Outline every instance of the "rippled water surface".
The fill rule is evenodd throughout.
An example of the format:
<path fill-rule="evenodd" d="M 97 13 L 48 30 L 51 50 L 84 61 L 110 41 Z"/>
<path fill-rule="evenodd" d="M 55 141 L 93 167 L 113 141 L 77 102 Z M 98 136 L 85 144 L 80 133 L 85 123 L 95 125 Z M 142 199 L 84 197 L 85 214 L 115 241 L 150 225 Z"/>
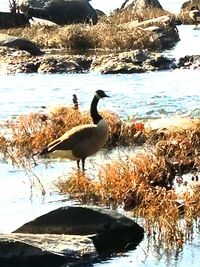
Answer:
<path fill-rule="evenodd" d="M 99 109 L 108 109 L 117 113 L 122 117 L 126 119 L 133 115 L 138 119 L 147 119 L 158 118 L 175 114 L 198 117 L 200 116 L 200 96 L 199 89 L 200 75 L 198 70 L 175 70 L 140 74 L 118 75 L 83 74 L 41 75 L 32 75 L 20 74 L 13 76 L 7 76 L 5 73 L 0 76 L 0 90 L 1 94 L 0 101 L 0 122 L 14 118 L 20 114 L 26 114 L 37 111 L 45 111 L 40 106 L 45 106 L 49 108 L 59 105 L 70 105 L 72 102 L 72 94 L 77 94 L 80 104 L 81 110 L 88 110 L 90 102 L 95 90 L 100 89 L 104 89 L 112 98 L 103 100 L 99 104 Z M 44 164 L 40 164 L 33 170 L 40 178 L 45 187 L 47 194 L 43 197 L 33 174 L 26 175 L 24 171 L 16 169 L 10 164 L 0 162 L 0 203 L 1 209 L 0 232 L 8 232 L 13 230 L 29 220 L 60 206 L 67 205 L 64 201 L 67 197 L 58 194 L 57 189 L 54 185 L 59 176 L 67 175 L 75 166 L 74 162 L 66 161 L 68 162 L 52 162 L 48 165 L 48 169 Z M 199 259 L 200 241 L 199 236 L 195 233 L 193 242 L 185 244 L 183 250 L 177 256 L 175 253 L 167 254 L 159 254 L 159 249 L 155 247 L 155 244 L 149 246 L 145 238 L 135 251 L 129 252 L 120 257 L 115 258 L 101 264 L 96 264 L 95 267 L 105 266 L 112 267 L 148 266 L 152 267 L 157 266 L 179 266 L 183 267 L 188 266 L 199 267 Z M 181 40 L 174 49 L 164 52 L 169 56 L 178 58 L 187 54 L 200 54 L 199 42 L 200 38 L 200 30 L 193 30 L 193 26 L 180 26 L 179 29 Z M 89 171 L 93 168 L 94 162 L 99 164 L 104 155 L 100 153 L 88 160 Z M 31 187 L 31 182 L 35 181 L 36 186 Z"/>
<path fill-rule="evenodd" d="M 170 71 L 128 75 L 111 75 L 89 74 L 59 75 L 27 75 L 5 76 L 1 77 L 1 93 L 0 106 L 1 110 L 0 119 L 3 120 L 22 113 L 41 110 L 41 106 L 52 107 L 56 105 L 68 105 L 72 103 L 72 95 L 76 92 L 82 109 L 89 109 L 90 102 L 95 90 L 100 89 L 105 89 L 112 99 L 100 102 L 100 109 L 110 109 L 115 111 L 122 116 L 126 118 L 133 115 L 137 118 L 154 118 L 174 114 L 189 114 L 193 113 L 198 114 L 200 104 L 199 85 L 199 72 L 187 70 Z"/>

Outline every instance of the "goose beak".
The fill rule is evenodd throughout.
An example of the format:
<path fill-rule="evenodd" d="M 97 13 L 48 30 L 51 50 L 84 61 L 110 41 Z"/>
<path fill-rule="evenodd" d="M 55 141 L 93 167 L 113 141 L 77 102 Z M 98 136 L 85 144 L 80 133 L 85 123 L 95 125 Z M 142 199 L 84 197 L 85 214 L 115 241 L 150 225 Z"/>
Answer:
<path fill-rule="evenodd" d="M 106 93 L 104 97 L 109 97 L 111 96 L 108 96 Z"/>

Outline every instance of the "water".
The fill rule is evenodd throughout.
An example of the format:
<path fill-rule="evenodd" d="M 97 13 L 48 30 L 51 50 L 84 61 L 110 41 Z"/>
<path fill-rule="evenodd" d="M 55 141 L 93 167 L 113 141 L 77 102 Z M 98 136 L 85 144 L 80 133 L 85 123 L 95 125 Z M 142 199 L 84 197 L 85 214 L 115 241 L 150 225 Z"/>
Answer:
<path fill-rule="evenodd" d="M 92 74 L 52 75 L 26 75 L 22 74 L 14 76 L 7 76 L 5 75 L 1 77 L 1 88 L 2 96 L 0 99 L 0 105 L 1 111 L 0 120 L 4 120 L 14 117 L 18 114 L 41 110 L 40 106 L 52 107 L 58 105 L 68 105 L 72 103 L 72 96 L 75 92 L 79 99 L 80 105 L 83 110 L 88 109 L 90 102 L 95 90 L 100 89 L 104 89 L 111 97 L 111 101 L 103 101 L 99 104 L 101 109 L 109 109 L 118 113 L 121 117 L 126 118 L 134 115 L 137 119 L 146 118 L 159 118 L 163 116 L 175 114 L 188 115 L 199 109 L 200 102 L 199 87 L 199 80 L 198 71 L 188 70 L 177 70 L 175 71 L 156 72 L 150 73 L 129 75 L 105 75 L 90 73 Z M 85 96 L 85 91 L 87 91 L 87 99 Z"/>
<path fill-rule="evenodd" d="M 175 114 L 180 114 L 184 116 L 194 115 L 199 116 L 200 97 L 199 92 L 199 71 L 189 70 L 176 70 L 141 74 L 117 75 L 84 74 L 42 75 L 32 75 L 20 74 L 13 76 L 1 75 L 0 122 L 14 118 L 20 114 L 27 114 L 31 112 L 44 111 L 41 106 L 53 107 L 57 105 L 72 104 L 72 95 L 76 92 L 82 109 L 87 111 L 95 89 L 104 89 L 112 98 L 103 100 L 99 104 L 99 109 L 109 109 L 116 112 L 124 119 L 134 115 L 138 119 L 144 119 L 158 118 Z M 23 170 L 16 169 L 10 164 L 0 162 L 0 203 L 1 209 L 0 232 L 10 232 L 26 222 L 53 209 L 70 203 L 69 201 L 65 202 L 66 196 L 58 194 L 58 189 L 53 185 L 59 177 L 65 176 L 74 169 L 76 164 L 70 161 L 64 162 L 50 162 L 47 167 L 41 163 L 34 169 L 34 173 L 40 178 L 46 190 L 46 196 L 42 195 L 36 179 L 32 174 L 26 175 Z M 110 267 L 155 266 L 163 267 L 170 266 L 184 267 L 188 266 L 199 267 L 199 256 L 200 240 L 198 234 L 195 234 L 193 242 L 187 242 L 177 256 L 175 252 L 159 254 L 159 250 L 153 243 L 149 246 L 146 237 L 136 250 L 126 253 L 121 256 L 102 263 L 96 264 L 95 267 L 105 266 Z M 187 54 L 200 54 L 199 47 L 200 30 L 192 30 L 193 26 L 179 26 L 181 40 L 174 49 L 164 52 L 169 56 L 178 58 Z M 178 11 L 183 1 L 166 1 L 159 1 L 170 10 Z M 93 164 L 104 160 L 104 155 L 100 153 L 88 160 L 88 172 L 93 168 Z M 107 2 L 106 7 L 102 6 L 103 0 L 93 0 L 92 3 L 98 3 L 100 7 L 112 10 L 123 1 Z M 1 0 L 0 9 L 4 10 L 6 1 Z M 30 186 L 34 180 L 35 187 Z"/>

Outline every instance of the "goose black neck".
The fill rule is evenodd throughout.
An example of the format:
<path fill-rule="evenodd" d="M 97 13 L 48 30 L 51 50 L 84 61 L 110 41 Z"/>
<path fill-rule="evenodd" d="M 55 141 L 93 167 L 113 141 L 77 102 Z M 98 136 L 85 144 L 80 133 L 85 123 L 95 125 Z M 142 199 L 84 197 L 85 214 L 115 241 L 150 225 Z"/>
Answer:
<path fill-rule="evenodd" d="M 92 101 L 90 110 L 91 116 L 93 120 L 93 123 L 96 124 L 103 118 L 99 115 L 99 114 L 97 110 L 97 105 L 99 100 L 95 95 Z"/>

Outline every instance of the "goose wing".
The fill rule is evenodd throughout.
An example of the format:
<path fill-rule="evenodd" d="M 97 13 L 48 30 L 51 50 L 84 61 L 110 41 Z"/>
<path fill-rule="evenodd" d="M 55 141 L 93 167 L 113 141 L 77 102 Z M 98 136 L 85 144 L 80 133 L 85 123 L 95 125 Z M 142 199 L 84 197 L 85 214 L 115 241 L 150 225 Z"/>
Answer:
<path fill-rule="evenodd" d="M 97 126 L 94 124 L 85 124 L 87 125 L 83 125 L 75 127 L 70 130 L 57 139 L 50 143 L 41 153 L 41 155 L 44 154 L 50 153 L 56 150 L 71 150 L 75 148 L 73 147 L 78 147 L 79 145 L 87 140 L 88 140 L 95 134 L 95 130 Z"/>

